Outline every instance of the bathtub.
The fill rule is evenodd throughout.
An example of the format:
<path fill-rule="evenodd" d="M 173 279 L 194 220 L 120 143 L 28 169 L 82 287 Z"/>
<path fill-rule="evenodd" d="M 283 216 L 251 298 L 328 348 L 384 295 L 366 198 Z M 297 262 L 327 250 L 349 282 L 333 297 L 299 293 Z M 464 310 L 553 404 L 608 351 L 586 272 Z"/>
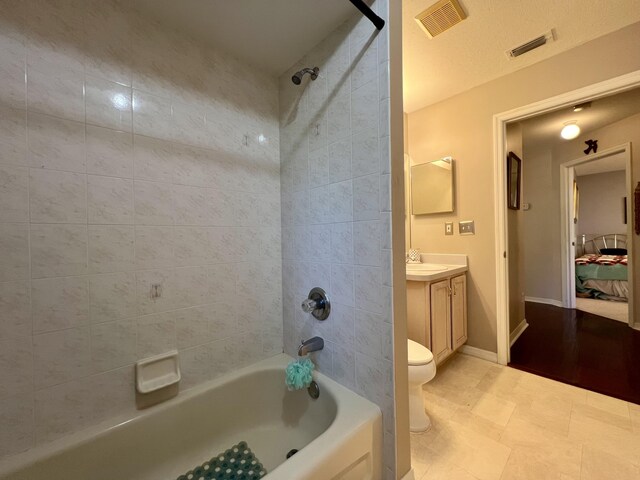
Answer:
<path fill-rule="evenodd" d="M 314 401 L 305 390 L 290 393 L 284 385 L 284 369 L 291 358 L 282 354 L 189 390 L 166 402 L 141 412 L 134 418 L 118 424 L 97 426 L 0 462 L 0 480 L 173 480 L 241 441 L 246 441 L 253 452 L 266 468 L 268 480 L 327 480 L 332 479 L 357 480 L 381 478 L 382 426 L 380 408 L 321 374 L 314 374 L 320 389 L 320 397 Z M 299 452 L 287 459 L 286 454 L 294 448 Z"/>

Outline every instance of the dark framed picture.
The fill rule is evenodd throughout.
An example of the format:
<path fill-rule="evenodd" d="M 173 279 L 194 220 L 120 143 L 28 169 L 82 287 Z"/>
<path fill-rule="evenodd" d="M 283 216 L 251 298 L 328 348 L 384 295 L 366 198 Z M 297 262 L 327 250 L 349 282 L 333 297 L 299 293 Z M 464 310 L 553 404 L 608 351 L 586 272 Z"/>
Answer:
<path fill-rule="evenodd" d="M 509 152 L 507 159 L 507 200 L 509 209 L 520 210 L 521 185 L 521 168 L 522 161 L 515 153 Z"/>

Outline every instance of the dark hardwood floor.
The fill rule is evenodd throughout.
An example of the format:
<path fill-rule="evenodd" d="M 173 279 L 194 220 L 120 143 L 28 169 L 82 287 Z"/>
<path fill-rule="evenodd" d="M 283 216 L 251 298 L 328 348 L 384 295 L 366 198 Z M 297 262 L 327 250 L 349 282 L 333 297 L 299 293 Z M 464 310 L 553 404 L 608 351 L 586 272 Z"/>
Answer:
<path fill-rule="evenodd" d="M 529 326 L 511 348 L 511 367 L 635 403 L 640 405 L 640 331 L 634 330 L 623 323 L 578 310 L 567 309 L 542 304 L 527 302 L 525 312 Z"/>

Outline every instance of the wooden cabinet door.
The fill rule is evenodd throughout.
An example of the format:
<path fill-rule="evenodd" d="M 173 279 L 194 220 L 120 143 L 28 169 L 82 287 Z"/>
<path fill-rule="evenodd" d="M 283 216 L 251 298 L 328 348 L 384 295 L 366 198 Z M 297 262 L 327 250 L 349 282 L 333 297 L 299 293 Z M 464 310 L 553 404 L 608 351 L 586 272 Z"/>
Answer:
<path fill-rule="evenodd" d="M 433 355 L 437 364 L 447 358 L 452 351 L 452 345 L 450 305 L 450 295 L 449 280 L 444 280 L 431 284 L 430 288 L 431 306 L 430 304 L 431 322 L 431 342 Z"/>
<path fill-rule="evenodd" d="M 429 316 L 430 314 L 430 295 L 428 283 L 419 281 L 406 281 L 407 295 L 407 322 L 408 338 L 421 344 L 431 350 L 431 337 Z"/>
<path fill-rule="evenodd" d="M 466 274 L 462 274 L 451 279 L 452 296 L 451 305 L 451 317 L 453 340 L 453 349 L 457 349 L 467 341 L 467 317 L 466 278 Z"/>

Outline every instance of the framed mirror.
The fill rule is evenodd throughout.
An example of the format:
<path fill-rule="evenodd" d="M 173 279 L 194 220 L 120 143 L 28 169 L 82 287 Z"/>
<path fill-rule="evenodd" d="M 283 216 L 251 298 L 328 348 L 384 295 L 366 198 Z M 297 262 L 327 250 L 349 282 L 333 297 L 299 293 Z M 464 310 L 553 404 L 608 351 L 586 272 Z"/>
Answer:
<path fill-rule="evenodd" d="M 514 152 L 509 152 L 507 159 L 507 193 L 508 209 L 520 210 L 521 176 L 521 160 Z"/>
<path fill-rule="evenodd" d="M 413 215 L 417 215 L 454 212 L 454 163 L 452 157 L 446 157 L 431 162 L 415 165 L 411 167 L 411 211 Z"/>

